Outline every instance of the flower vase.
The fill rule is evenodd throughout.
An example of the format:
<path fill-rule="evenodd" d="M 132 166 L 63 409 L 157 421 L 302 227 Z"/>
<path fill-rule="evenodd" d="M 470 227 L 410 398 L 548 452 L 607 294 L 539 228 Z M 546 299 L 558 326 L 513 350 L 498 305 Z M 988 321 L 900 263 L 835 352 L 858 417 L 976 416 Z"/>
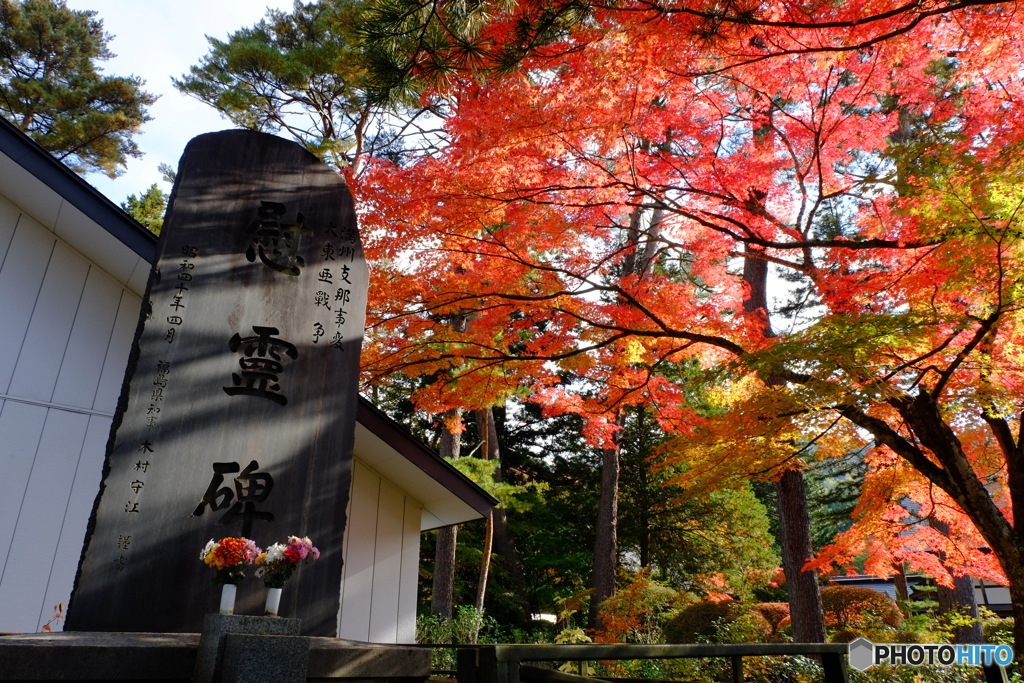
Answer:
<path fill-rule="evenodd" d="M 282 588 L 269 587 L 267 594 L 265 608 L 265 615 L 276 617 L 278 616 Z"/>
<path fill-rule="evenodd" d="M 236 599 L 237 585 L 226 583 L 222 585 L 222 591 L 219 612 L 221 614 L 233 614 Z"/>

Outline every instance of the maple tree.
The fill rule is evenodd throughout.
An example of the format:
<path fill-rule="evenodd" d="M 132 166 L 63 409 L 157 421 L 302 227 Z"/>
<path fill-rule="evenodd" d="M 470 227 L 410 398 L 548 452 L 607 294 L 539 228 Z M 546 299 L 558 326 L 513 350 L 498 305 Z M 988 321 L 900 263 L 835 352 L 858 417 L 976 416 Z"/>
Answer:
<path fill-rule="evenodd" d="M 1012 513 L 1024 504 L 1024 439 L 1021 434 L 1020 185 L 1021 18 L 1006 3 L 914 3 L 910 9 L 879 3 L 771 3 L 749 10 L 750 20 L 714 22 L 715 17 L 640 3 L 599 8 L 524 56 L 513 75 L 450 78 L 450 144 L 442 153 L 402 168 L 380 163 L 358 183 L 368 253 L 377 263 L 365 364 L 368 377 L 413 370 L 436 379 L 414 398 L 431 412 L 490 405 L 501 396 L 527 396 L 551 411 L 582 415 L 585 433 L 596 445 L 613 446 L 623 405 L 646 404 L 671 435 L 664 452 L 685 453 L 686 481 L 764 476 L 797 466 L 806 452 L 823 459 L 866 444 L 910 467 L 931 493 L 942 492 L 951 527 L 970 523 L 1011 588 L 1018 653 L 1024 648 L 1024 536 Z M 689 406 L 686 386 L 661 370 L 684 359 L 701 363 L 722 410 L 702 415 Z M 500 21 L 487 25 L 488 36 L 511 29 Z M 773 271 L 790 279 L 771 293 Z M 798 19 L 813 16 L 821 31 Z"/>

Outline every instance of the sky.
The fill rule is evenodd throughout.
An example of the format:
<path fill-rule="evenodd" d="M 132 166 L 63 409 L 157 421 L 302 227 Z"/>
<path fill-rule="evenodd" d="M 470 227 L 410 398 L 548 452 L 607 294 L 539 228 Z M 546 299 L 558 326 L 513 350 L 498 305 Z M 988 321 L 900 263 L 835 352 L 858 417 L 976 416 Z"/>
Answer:
<path fill-rule="evenodd" d="M 264 16 L 267 8 L 291 10 L 293 0 L 67 0 L 68 7 L 75 10 L 93 10 L 103 22 L 106 32 L 114 36 L 107 46 L 117 57 L 100 63 L 104 74 L 122 76 L 135 75 L 146 81 L 144 89 L 161 97 L 148 111 L 152 118 L 135 138 L 144 157 L 129 160 L 125 173 L 114 180 L 96 172 L 85 179 L 117 205 L 129 195 L 143 193 L 156 181 L 166 193 L 171 187 L 162 181 L 158 166 L 164 162 L 175 168 L 187 142 L 198 134 L 232 128 L 232 124 L 209 106 L 179 93 L 172 85 L 171 78 L 183 75 L 208 52 L 206 36 L 223 39 L 239 28 L 251 26 Z"/>

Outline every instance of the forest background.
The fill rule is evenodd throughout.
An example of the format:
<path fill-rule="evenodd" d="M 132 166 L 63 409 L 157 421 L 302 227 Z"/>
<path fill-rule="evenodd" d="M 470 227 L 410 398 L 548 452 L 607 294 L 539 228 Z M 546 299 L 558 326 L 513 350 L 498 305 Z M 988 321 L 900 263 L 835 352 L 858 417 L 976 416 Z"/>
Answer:
<path fill-rule="evenodd" d="M 365 391 L 377 404 L 474 473 L 504 501 L 485 529 L 439 532 L 425 577 L 433 611 L 450 617 L 456 604 L 474 604 L 508 624 L 523 624 L 532 612 L 584 609 L 593 634 L 614 631 L 610 612 L 597 609 L 637 576 L 654 577 L 688 602 L 779 599 L 777 565 L 783 565 L 794 640 L 826 637 L 817 573 L 857 570 L 885 576 L 922 572 L 952 592 L 976 577 L 1010 586 L 1017 652 L 1024 651 L 1024 538 L 1012 512 L 1024 504 L 1024 440 L 1021 433 L 1020 180 L 1021 15 L 1016 3 L 991 0 L 896 2 L 450 2 L 326 0 L 268 13 L 265 20 L 220 40 L 175 85 L 245 127 L 291 136 L 346 174 L 360 205 L 365 246 L 373 274 L 364 361 Z M 44 81 L 17 70 L 32 63 L 5 29 L 4 115 L 30 124 L 40 119 L 23 109 Z M 63 3 L 2 0 L 4 26 L 15 26 L 17 8 L 53 17 Z M 143 123 L 147 93 L 136 92 L 126 138 Z M 124 205 L 145 220 L 141 198 L 161 193 L 153 187 Z M 95 166 L 116 173 L 117 157 Z"/>

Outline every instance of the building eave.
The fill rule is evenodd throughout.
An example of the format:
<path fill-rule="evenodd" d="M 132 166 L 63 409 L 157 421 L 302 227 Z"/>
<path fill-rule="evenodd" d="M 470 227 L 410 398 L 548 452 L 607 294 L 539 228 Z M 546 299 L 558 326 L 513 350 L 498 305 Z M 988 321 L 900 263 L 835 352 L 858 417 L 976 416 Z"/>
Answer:
<path fill-rule="evenodd" d="M 61 239 L 140 295 L 144 292 L 151 264 L 156 258 L 157 238 L 87 182 L 61 163 L 7 120 L 0 117 L 0 186 L 7 198 L 26 214 L 32 216 Z"/>

